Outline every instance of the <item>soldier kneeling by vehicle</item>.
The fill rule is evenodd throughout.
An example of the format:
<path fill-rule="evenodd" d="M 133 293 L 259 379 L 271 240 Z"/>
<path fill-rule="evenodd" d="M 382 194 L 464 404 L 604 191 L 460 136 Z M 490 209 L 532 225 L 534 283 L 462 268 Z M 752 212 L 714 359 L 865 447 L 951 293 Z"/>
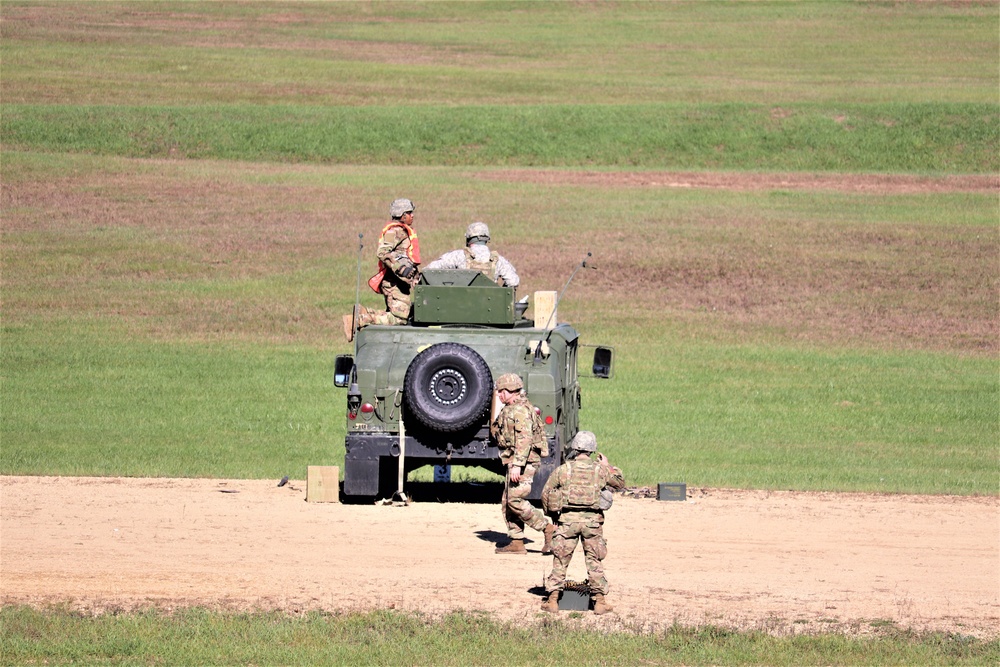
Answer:
<path fill-rule="evenodd" d="M 542 492 L 542 503 L 547 513 L 557 516 L 556 527 L 552 540 L 553 568 L 544 585 L 548 594 L 540 609 L 550 612 L 558 611 L 559 596 L 565 584 L 566 576 L 578 540 L 582 541 L 588 575 L 589 586 L 594 598 L 594 613 L 600 615 L 613 610 L 605 599 L 608 589 L 602 562 L 608 552 L 603 534 L 604 510 L 610 507 L 610 489 L 622 489 L 626 485 L 621 470 L 613 466 L 603 454 L 595 454 L 597 449 L 596 436 L 590 431 L 579 431 L 570 443 L 568 460 L 551 474 Z"/>

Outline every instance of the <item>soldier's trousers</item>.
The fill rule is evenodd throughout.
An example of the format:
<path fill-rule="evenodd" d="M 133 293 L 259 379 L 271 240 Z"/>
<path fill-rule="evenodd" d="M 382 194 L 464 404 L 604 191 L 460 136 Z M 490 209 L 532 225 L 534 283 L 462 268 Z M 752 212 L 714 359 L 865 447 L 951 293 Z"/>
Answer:
<path fill-rule="evenodd" d="M 379 311 L 369 310 L 360 314 L 358 326 L 366 326 L 370 324 L 389 326 L 404 325 L 408 322 L 397 317 L 391 311 Z"/>
<path fill-rule="evenodd" d="M 502 500 L 502 513 L 508 528 L 508 536 L 512 539 L 524 539 L 524 528 L 526 524 L 535 530 L 543 531 L 547 523 L 543 512 L 539 509 L 534 507 L 526 498 L 530 493 L 536 468 L 531 465 L 526 465 L 517 484 L 510 481 L 509 472 Z"/>
<path fill-rule="evenodd" d="M 606 542 L 603 536 L 603 514 L 599 512 L 574 512 L 568 517 L 569 521 L 564 520 L 565 514 L 561 515 L 552 539 L 553 557 L 553 568 L 546 580 L 546 590 L 550 592 L 562 590 L 565 583 L 567 571 L 578 541 L 582 541 L 590 590 L 595 593 L 607 594 L 609 586 L 605 576 L 602 562 L 607 554 Z"/>
<path fill-rule="evenodd" d="M 384 280 L 382 287 L 386 303 L 386 321 L 377 323 L 392 325 L 408 323 L 412 313 L 412 303 L 410 289 L 408 285 L 396 285 Z"/>

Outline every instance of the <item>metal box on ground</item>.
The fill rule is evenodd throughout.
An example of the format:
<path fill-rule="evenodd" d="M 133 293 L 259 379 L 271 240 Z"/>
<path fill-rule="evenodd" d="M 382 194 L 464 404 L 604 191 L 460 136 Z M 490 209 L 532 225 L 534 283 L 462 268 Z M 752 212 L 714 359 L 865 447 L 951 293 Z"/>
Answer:
<path fill-rule="evenodd" d="M 657 499 L 661 501 L 686 501 L 686 484 L 682 483 L 658 483 Z"/>
<path fill-rule="evenodd" d="M 339 466 L 307 466 L 307 479 L 306 502 L 339 502 Z"/>
<path fill-rule="evenodd" d="M 589 611 L 591 604 L 591 593 L 588 583 L 579 584 L 568 581 L 560 595 L 558 606 L 559 610 L 578 611 Z"/>

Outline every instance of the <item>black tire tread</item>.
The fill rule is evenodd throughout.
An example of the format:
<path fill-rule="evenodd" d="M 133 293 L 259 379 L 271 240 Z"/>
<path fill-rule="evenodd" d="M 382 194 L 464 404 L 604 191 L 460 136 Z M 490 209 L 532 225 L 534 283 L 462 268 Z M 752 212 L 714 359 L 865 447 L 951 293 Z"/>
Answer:
<path fill-rule="evenodd" d="M 492 396 L 493 379 L 488 364 L 474 349 L 460 343 L 446 342 L 433 345 L 422 351 L 412 360 L 404 378 L 404 400 L 409 411 L 422 425 L 439 432 L 456 432 L 469 427 L 482 417 L 489 407 Z M 464 377 L 469 395 L 457 406 L 441 406 L 428 389 L 427 384 L 433 375 L 443 369 L 452 369 Z"/>

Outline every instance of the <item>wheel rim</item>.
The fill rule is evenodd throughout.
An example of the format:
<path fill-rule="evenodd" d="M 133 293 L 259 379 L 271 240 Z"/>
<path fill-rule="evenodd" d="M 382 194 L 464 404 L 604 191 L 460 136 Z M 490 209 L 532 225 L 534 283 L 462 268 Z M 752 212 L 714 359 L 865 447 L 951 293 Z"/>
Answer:
<path fill-rule="evenodd" d="M 463 374 L 452 368 L 444 368 L 434 373 L 430 379 L 429 386 L 429 393 L 435 401 L 442 405 L 450 406 L 462 403 L 468 392 L 468 383 Z"/>

